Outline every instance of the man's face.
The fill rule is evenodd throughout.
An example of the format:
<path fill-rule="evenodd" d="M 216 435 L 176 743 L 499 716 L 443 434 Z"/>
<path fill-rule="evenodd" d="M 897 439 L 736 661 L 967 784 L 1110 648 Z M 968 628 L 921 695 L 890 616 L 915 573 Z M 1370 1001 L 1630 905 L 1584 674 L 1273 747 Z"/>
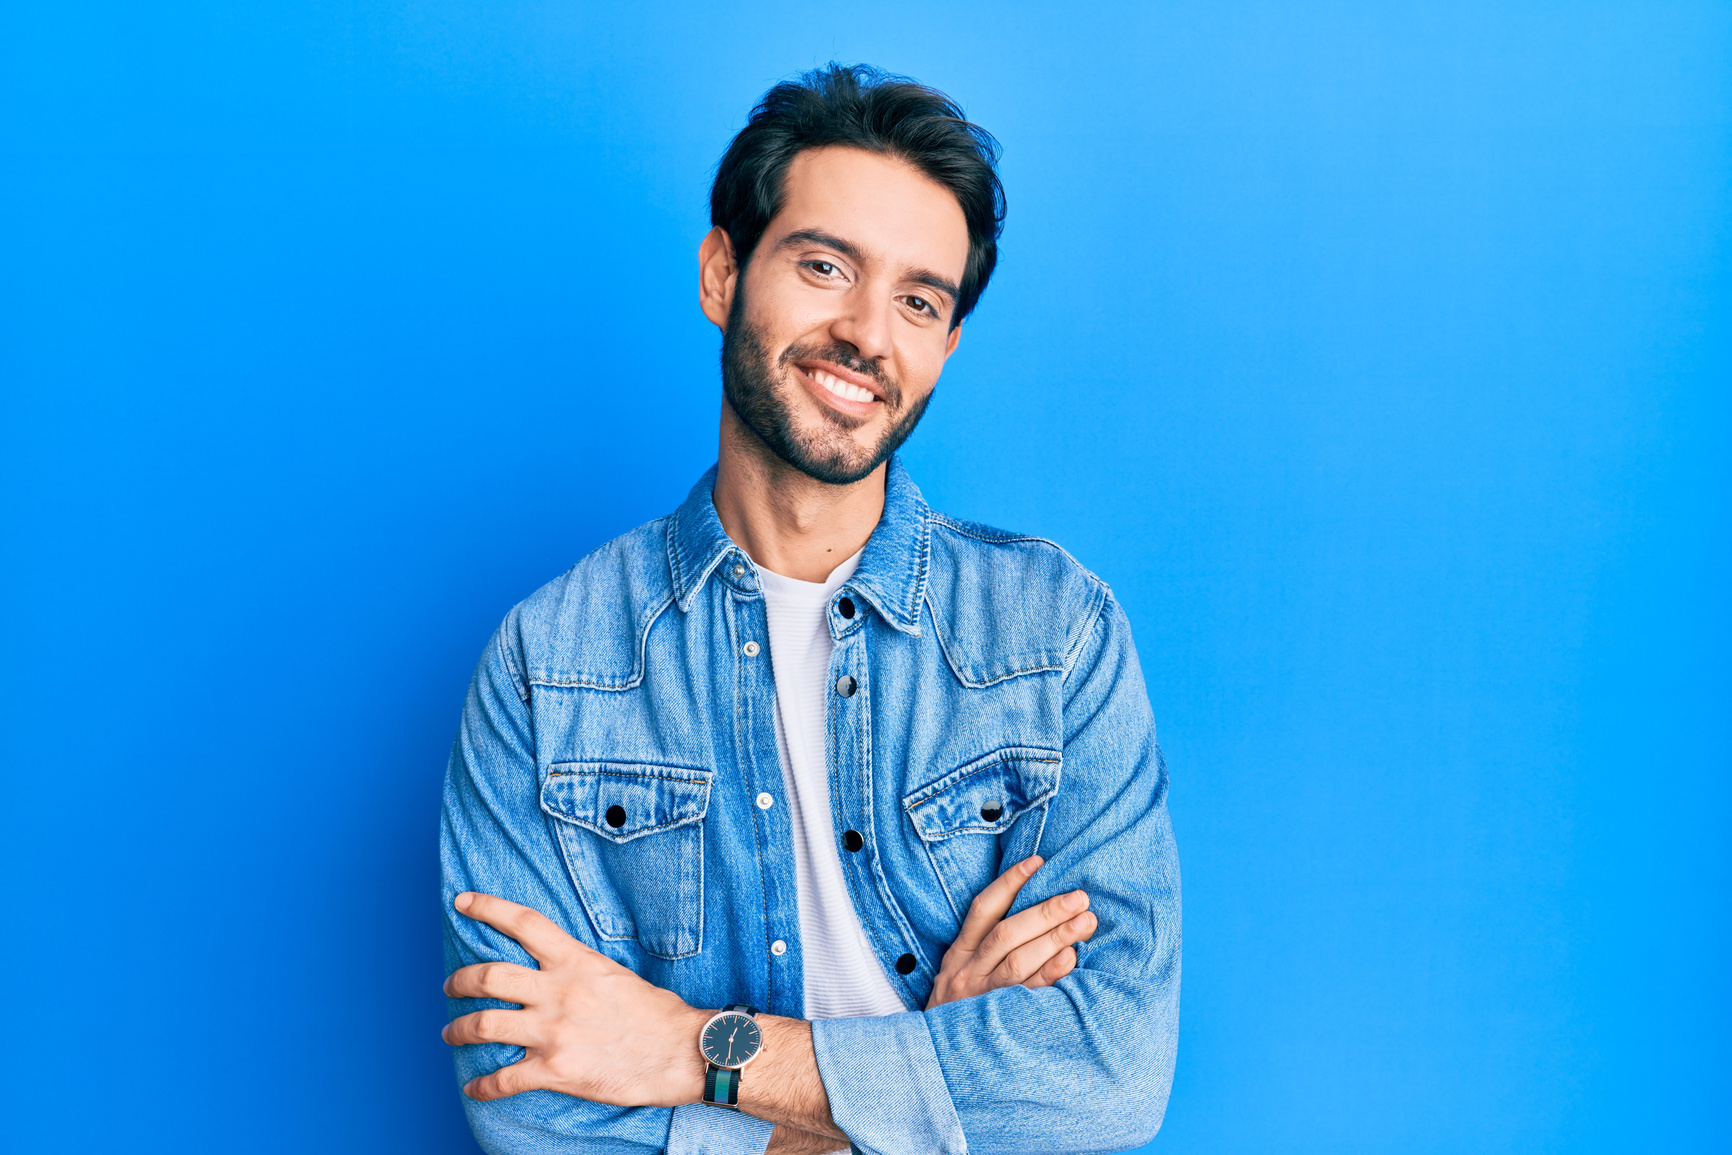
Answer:
<path fill-rule="evenodd" d="M 849 484 L 868 475 L 904 441 L 922 414 L 960 331 L 950 326 L 969 248 L 966 223 L 954 195 L 904 162 L 844 146 L 802 152 L 789 166 L 781 212 L 770 222 L 744 273 L 737 278 L 727 311 L 722 358 L 724 393 L 737 416 L 780 458 L 807 475 L 831 484 Z"/>

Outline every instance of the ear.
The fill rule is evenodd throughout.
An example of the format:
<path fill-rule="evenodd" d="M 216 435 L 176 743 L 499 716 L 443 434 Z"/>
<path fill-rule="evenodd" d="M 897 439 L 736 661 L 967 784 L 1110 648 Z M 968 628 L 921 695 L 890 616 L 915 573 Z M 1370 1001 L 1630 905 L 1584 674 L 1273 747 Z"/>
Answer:
<path fill-rule="evenodd" d="M 945 351 L 945 356 L 946 360 L 954 353 L 959 344 L 962 328 L 960 323 L 948 333 Z"/>
<path fill-rule="evenodd" d="M 713 228 L 701 242 L 699 252 L 700 306 L 706 317 L 719 328 L 725 331 L 736 289 L 739 271 L 730 237 L 724 229 L 718 226 Z"/>

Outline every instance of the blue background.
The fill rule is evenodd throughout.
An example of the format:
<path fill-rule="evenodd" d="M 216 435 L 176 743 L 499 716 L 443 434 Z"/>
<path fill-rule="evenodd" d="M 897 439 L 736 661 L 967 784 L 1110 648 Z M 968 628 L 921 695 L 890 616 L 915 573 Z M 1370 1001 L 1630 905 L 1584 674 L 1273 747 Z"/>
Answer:
<path fill-rule="evenodd" d="M 1186 894 L 1185 1019 L 1161 1153 L 1726 1151 L 1729 1015 L 1729 323 L 1732 311 L 1732 7 L 1724 3 L 668 6 L 328 1 L 314 4 L 9 4 L 0 17 L 0 477 L 4 498 L 4 613 L 5 1147 L 17 1151 L 471 1151 L 443 1043 L 434 857 L 439 779 L 471 663 L 505 609 L 603 540 L 671 508 L 714 455 L 717 338 L 694 304 L 708 172 L 755 97 L 777 78 L 833 58 L 876 62 L 946 88 L 1003 141 L 1010 210 L 1001 266 L 906 456 L 939 509 L 1056 538 L 1114 585 L 1131 613 L 1170 764 Z"/>

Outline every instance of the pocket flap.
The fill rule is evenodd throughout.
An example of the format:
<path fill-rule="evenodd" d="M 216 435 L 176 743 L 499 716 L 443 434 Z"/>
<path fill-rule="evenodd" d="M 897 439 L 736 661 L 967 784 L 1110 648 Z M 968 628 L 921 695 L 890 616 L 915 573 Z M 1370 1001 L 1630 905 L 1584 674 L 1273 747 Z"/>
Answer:
<path fill-rule="evenodd" d="M 551 817 L 583 827 L 615 843 L 625 843 L 639 837 L 701 820 L 705 816 L 713 771 L 679 766 L 606 762 L 554 763 L 541 791 L 541 809 Z"/>
<path fill-rule="evenodd" d="M 1022 812 L 1045 803 L 1057 790 L 1061 764 L 1060 753 L 1039 748 L 1012 748 L 1002 749 L 961 768 L 907 796 L 902 803 L 922 840 L 930 842 L 965 833 L 999 833 L 1009 828 Z"/>

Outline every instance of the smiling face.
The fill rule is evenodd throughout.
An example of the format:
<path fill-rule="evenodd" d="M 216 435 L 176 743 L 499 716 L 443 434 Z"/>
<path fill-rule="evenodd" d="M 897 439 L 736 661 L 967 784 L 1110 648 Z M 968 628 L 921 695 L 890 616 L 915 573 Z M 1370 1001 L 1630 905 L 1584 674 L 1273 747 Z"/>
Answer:
<path fill-rule="evenodd" d="M 706 313 L 725 330 L 722 363 L 725 395 L 736 417 L 772 454 L 809 477 L 832 484 L 850 484 L 870 474 L 905 440 L 922 414 L 960 331 L 951 324 L 970 244 L 965 219 L 953 194 L 905 162 L 853 148 L 830 147 L 803 152 L 788 166 L 782 209 L 769 224 L 743 273 L 732 272 L 732 256 L 718 230 L 704 244 L 703 302 Z"/>

